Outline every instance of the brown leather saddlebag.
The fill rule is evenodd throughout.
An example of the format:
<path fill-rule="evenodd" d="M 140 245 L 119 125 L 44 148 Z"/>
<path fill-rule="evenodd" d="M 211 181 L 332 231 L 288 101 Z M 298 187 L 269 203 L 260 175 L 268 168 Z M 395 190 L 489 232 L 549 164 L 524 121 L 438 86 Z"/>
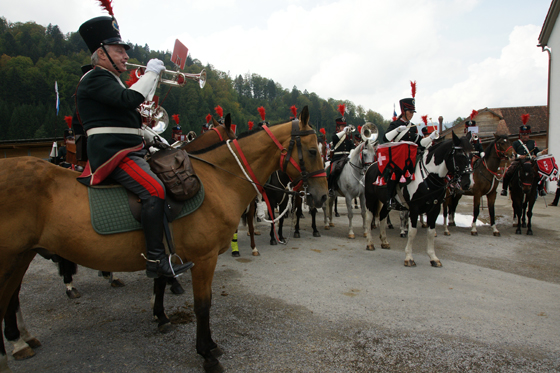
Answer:
<path fill-rule="evenodd" d="M 187 152 L 181 149 L 171 148 L 166 148 L 158 151 L 152 154 L 148 161 L 152 170 L 162 181 L 166 187 L 167 191 L 176 199 L 180 201 L 188 200 L 196 195 L 200 188 L 200 181 L 198 177 L 194 172 L 189 158 Z"/>

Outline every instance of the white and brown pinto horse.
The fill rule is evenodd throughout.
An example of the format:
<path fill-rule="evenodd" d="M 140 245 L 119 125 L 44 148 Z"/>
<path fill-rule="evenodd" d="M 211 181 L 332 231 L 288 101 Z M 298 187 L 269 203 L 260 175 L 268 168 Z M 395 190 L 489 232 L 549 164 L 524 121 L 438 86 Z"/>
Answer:
<path fill-rule="evenodd" d="M 402 188 L 402 194 L 410 212 L 408 239 L 405 251 L 405 266 L 415 266 L 416 264 L 412 256 L 412 247 L 417 231 L 418 215 L 426 214 L 429 227 L 427 234 L 427 250 L 432 266 L 441 267 L 441 262 L 435 254 L 434 246 L 435 226 L 446 191 L 449 176 L 458 182 L 465 191 L 473 185 L 472 172 L 468 154 L 473 148 L 465 137 L 459 138 L 452 132 L 453 138 L 436 143 L 419 155 L 414 170 L 414 179 Z M 390 248 L 386 233 L 386 218 L 389 212 L 384 203 L 388 199 L 386 187 L 374 185 L 380 174 L 376 162 L 366 173 L 365 197 L 368 210 L 368 227 L 374 217 L 380 216 L 380 236 L 382 243 L 382 248 Z M 366 239 L 368 240 L 367 250 L 375 250 L 370 229 Z"/>
<path fill-rule="evenodd" d="M 223 353 L 212 339 L 210 328 L 211 287 L 218 256 L 227 250 L 242 213 L 257 194 L 252 184 L 246 178 L 238 162 L 249 172 L 254 183 L 262 185 L 275 170 L 281 168 L 294 179 L 303 178 L 309 204 L 320 206 L 326 200 L 327 184 L 314 130 L 309 125 L 309 111 L 305 106 L 298 120 L 268 127 L 214 147 L 192 159 L 194 169 L 204 186 L 205 198 L 200 208 L 191 214 L 175 221 L 173 227 L 176 252 L 185 261 L 192 261 L 195 265 L 191 270 L 195 312 L 197 321 L 196 350 L 204 359 L 204 369 L 208 372 L 224 371 L 217 358 Z M 123 272 L 144 271 L 146 264 L 141 255 L 145 250 L 144 234 L 139 231 L 100 236 L 92 227 L 86 187 L 76 181 L 75 173 L 33 157 L 21 157 L 0 160 L 0 288 L 0 321 L 4 318 L 12 296 L 21 285 L 24 274 L 37 253 L 46 251 L 59 255 L 84 266 L 99 270 Z M 0 371 L 9 372 L 3 337 L 0 341 Z M 68 204 L 76 207 L 68 210 L 66 218 L 61 220 L 59 207 Z"/>

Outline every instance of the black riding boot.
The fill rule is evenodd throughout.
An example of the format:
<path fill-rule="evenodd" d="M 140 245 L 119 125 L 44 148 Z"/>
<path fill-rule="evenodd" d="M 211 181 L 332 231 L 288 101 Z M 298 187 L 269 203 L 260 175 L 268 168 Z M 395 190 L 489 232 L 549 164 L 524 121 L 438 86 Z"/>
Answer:
<path fill-rule="evenodd" d="M 506 173 L 504 175 L 502 183 L 502 187 L 501 196 L 507 196 L 507 193 L 509 182 L 511 178 L 512 177 L 508 175 L 507 170 Z"/>
<path fill-rule="evenodd" d="M 169 257 L 165 252 L 165 248 L 163 243 L 164 229 L 163 223 L 164 215 L 164 207 L 165 201 L 157 197 L 151 197 L 142 201 L 141 222 L 143 228 L 146 241 L 147 253 L 146 273 L 149 278 L 156 278 L 161 276 L 170 277 L 175 277 L 189 269 L 193 266 L 193 262 L 188 262 L 181 264 L 172 264 Z"/>
<path fill-rule="evenodd" d="M 549 204 L 549 206 L 558 206 L 558 204 L 560 197 L 560 187 L 557 187 L 555 195 L 555 197 L 552 203 Z"/>

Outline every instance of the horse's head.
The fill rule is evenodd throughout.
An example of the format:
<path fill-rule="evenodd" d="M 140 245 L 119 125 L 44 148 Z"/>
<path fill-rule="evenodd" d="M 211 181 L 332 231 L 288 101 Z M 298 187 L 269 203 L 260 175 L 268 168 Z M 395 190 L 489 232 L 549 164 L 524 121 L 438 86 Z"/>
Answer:
<path fill-rule="evenodd" d="M 297 162 L 300 167 L 296 167 L 293 163 L 285 161 L 284 171 L 289 175 L 294 185 L 301 181 L 303 182 L 302 192 L 306 193 L 308 205 L 312 207 L 321 207 L 326 200 L 328 187 L 321 154 L 318 146 L 318 142 L 316 132 L 309 124 L 309 111 L 307 106 L 305 106 L 298 117 L 299 121 L 293 121 L 290 144 L 288 148 L 289 156 Z"/>
<path fill-rule="evenodd" d="M 222 124 L 217 121 L 212 116 L 213 126 L 212 128 L 214 128 L 220 133 L 221 137 L 224 140 L 231 139 L 235 139 L 236 137 L 235 133 L 234 132 L 231 128 L 232 124 L 231 116 L 229 112 L 225 117 L 224 120 L 224 124 Z"/>
<path fill-rule="evenodd" d="M 370 165 L 375 161 L 376 151 L 375 143 L 369 140 L 367 140 L 359 144 L 356 148 L 352 150 L 350 154 L 350 158 L 353 164 L 363 169 L 364 173 Z"/>
<path fill-rule="evenodd" d="M 452 140 L 453 144 L 450 156 L 446 158 L 446 166 L 450 174 L 452 175 L 455 182 L 459 184 L 462 190 L 470 190 L 474 184 L 472 173 L 472 169 L 469 155 L 472 150 L 472 146 L 468 137 L 464 136 L 460 139 L 452 130 Z"/>
<path fill-rule="evenodd" d="M 519 183 L 524 194 L 529 194 L 531 191 L 534 185 L 538 179 L 538 167 L 536 161 L 528 159 L 523 162 L 518 168 L 518 175 Z"/>
<path fill-rule="evenodd" d="M 493 147 L 496 154 L 501 160 L 506 158 L 511 159 L 514 153 L 513 148 L 509 140 L 507 135 L 500 135 L 494 134 L 495 140 L 489 145 Z M 492 149 L 488 149 L 485 154 L 490 154 Z"/>

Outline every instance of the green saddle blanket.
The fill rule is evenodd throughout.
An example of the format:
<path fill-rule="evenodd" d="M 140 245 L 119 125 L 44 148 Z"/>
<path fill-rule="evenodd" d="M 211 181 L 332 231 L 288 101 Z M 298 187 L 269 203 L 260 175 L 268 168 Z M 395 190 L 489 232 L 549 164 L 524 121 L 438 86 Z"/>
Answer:
<path fill-rule="evenodd" d="M 101 188 L 94 188 L 88 187 L 88 192 L 91 215 L 92 226 L 96 232 L 103 235 L 119 233 L 142 229 L 141 224 L 133 216 L 129 206 L 128 197 L 125 188 L 118 186 L 117 187 Z M 204 189 L 201 183 L 201 188 L 197 194 L 189 200 L 185 201 L 180 212 L 175 219 L 181 218 L 190 214 L 199 208 L 204 199 Z"/>

